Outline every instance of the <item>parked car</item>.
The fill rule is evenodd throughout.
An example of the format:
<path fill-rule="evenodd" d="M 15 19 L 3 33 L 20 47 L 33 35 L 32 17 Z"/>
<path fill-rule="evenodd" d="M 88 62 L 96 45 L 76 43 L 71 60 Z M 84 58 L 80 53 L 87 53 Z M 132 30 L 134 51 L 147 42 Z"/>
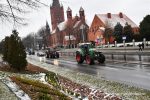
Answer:
<path fill-rule="evenodd" d="M 29 55 L 35 55 L 35 53 L 33 49 L 29 49 L 28 52 Z"/>
<path fill-rule="evenodd" d="M 37 54 L 37 56 L 41 57 L 45 56 L 45 53 L 42 51 L 38 51 Z"/>
<path fill-rule="evenodd" d="M 53 48 L 46 48 L 46 58 L 59 58 L 59 54 L 57 50 Z"/>

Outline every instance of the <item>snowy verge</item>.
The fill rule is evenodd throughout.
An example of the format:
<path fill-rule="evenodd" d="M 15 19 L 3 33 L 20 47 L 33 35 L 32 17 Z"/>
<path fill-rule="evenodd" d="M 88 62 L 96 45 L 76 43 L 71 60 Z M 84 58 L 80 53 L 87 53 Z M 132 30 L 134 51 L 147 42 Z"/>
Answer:
<path fill-rule="evenodd" d="M 11 79 L 7 77 L 8 78 L 6 78 L 1 81 L 5 84 L 7 84 L 5 85 L 9 87 L 9 88 L 19 99 L 24 100 L 31 100 L 31 98 L 22 90 L 21 90 L 17 84 L 13 82 L 12 81 Z"/>

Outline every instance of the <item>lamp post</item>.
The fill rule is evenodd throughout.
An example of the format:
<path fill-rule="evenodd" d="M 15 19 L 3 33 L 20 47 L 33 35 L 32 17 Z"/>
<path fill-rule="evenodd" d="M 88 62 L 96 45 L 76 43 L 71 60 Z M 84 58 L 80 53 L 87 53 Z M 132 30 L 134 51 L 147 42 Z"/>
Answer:
<path fill-rule="evenodd" d="M 124 57 L 125 63 L 126 61 L 126 45 L 125 44 L 126 36 L 123 36 L 122 39 L 123 39 L 124 49 L 125 52 Z"/>
<path fill-rule="evenodd" d="M 69 50 L 71 47 L 71 43 L 70 32 L 69 33 Z"/>
<path fill-rule="evenodd" d="M 85 28 L 85 25 L 82 24 L 80 27 L 80 28 L 82 31 L 82 39 L 84 43 L 85 41 L 84 32 L 83 32 Z"/>
<path fill-rule="evenodd" d="M 103 42 L 103 36 L 102 35 L 99 37 L 100 41 L 100 45 L 102 48 Z"/>

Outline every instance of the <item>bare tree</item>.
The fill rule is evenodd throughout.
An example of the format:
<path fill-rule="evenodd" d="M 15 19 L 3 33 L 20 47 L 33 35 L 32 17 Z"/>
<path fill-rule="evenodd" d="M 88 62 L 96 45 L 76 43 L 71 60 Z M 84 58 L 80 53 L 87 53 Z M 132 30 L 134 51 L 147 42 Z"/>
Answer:
<path fill-rule="evenodd" d="M 23 14 L 25 14 L 29 13 L 31 9 L 36 9 L 40 7 L 42 5 L 48 6 L 43 3 L 39 1 L 41 0 L 0 0 L 0 19 L 3 21 L 7 21 L 12 23 L 13 22 L 15 26 L 16 22 L 17 24 L 26 25 L 25 21 L 25 17 L 24 19 Z"/>
<path fill-rule="evenodd" d="M 34 35 L 33 34 L 35 33 L 30 33 L 30 34 L 23 38 L 22 40 L 25 47 L 25 48 L 29 49 L 30 48 L 34 48 L 34 44 L 35 46 L 34 41 Z"/>
<path fill-rule="evenodd" d="M 46 29 L 48 28 L 45 26 L 44 26 L 42 27 L 38 30 L 37 35 L 40 37 L 42 37 L 42 44 L 44 47 L 44 48 L 48 47 L 48 46 L 49 42 L 48 44 L 49 40 L 47 37 L 50 35 L 50 29 Z"/>

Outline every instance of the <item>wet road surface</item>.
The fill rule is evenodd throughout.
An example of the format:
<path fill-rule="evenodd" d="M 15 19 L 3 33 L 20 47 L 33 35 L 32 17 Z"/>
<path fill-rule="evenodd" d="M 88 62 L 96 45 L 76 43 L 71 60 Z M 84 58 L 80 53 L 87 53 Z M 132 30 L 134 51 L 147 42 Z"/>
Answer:
<path fill-rule="evenodd" d="M 46 63 L 58 65 L 58 66 L 70 69 L 75 71 L 84 73 L 94 75 L 98 77 L 102 78 L 106 80 L 116 81 L 117 82 L 126 84 L 131 86 L 135 86 L 141 88 L 150 90 L 150 65 L 146 64 L 133 64 L 125 62 L 120 62 L 106 61 L 105 64 L 100 64 L 96 63 L 93 65 L 87 65 L 86 63 L 80 64 L 76 64 L 78 63 L 74 60 L 76 59 L 68 58 L 64 59 L 60 58 L 58 59 L 49 59 L 45 60 Z M 33 58 L 36 59 L 40 59 L 37 57 Z"/>

